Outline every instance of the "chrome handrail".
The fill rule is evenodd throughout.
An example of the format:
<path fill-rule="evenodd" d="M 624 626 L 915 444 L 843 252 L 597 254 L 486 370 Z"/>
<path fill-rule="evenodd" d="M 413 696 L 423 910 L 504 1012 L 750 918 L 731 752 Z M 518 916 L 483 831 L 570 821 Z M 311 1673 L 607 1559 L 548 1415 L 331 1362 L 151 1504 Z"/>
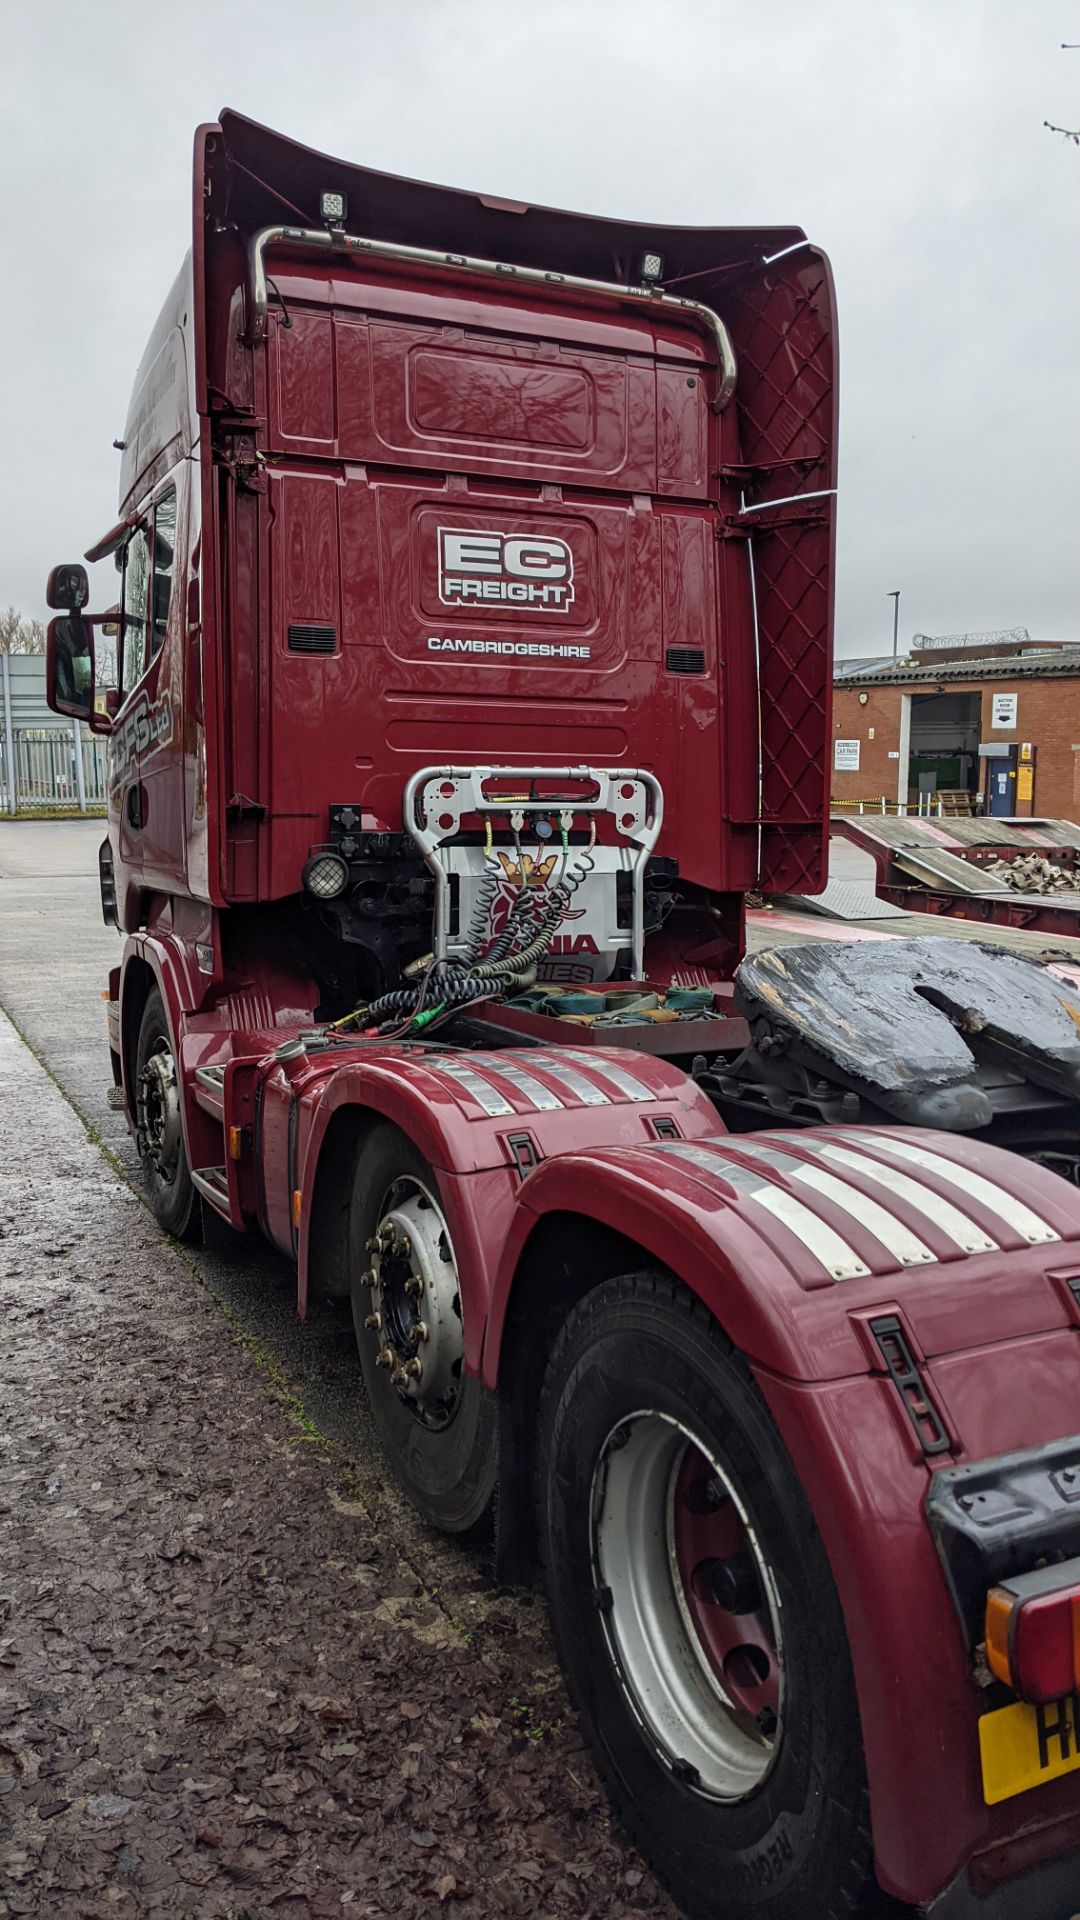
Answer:
<path fill-rule="evenodd" d="M 715 341 L 720 367 L 718 388 L 711 405 L 716 412 L 723 412 L 735 391 L 737 364 L 728 329 L 715 311 L 703 304 L 644 285 L 627 285 L 347 234 L 342 230 L 269 225 L 253 235 L 248 248 L 247 316 L 251 339 L 258 340 L 265 336 L 268 306 L 265 253 L 276 241 L 350 254 L 395 260 L 402 263 L 497 278 L 510 283 L 583 293 L 612 301 L 674 309 L 699 320 Z"/>

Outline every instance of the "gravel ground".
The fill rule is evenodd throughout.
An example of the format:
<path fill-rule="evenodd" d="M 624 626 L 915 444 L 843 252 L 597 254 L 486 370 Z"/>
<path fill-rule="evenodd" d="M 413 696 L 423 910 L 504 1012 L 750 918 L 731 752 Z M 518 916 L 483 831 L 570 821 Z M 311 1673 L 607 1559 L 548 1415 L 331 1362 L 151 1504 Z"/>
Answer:
<path fill-rule="evenodd" d="M 0 1207 L 0 1303 L 6 1331 L 0 1361 L 0 1536 L 0 1916 L 35 1915 L 45 1920 L 246 1915 L 591 1916 L 596 1920 L 673 1911 L 609 1824 L 605 1803 L 565 1702 L 536 1608 L 490 1587 L 481 1554 L 457 1555 L 452 1605 L 438 1587 L 439 1547 L 415 1527 L 407 1545 L 338 1451 L 317 1433 L 271 1363 L 269 1371 L 108 1163 L 39 1063 L 0 1016 L 0 1153 L 6 1173 Z"/>

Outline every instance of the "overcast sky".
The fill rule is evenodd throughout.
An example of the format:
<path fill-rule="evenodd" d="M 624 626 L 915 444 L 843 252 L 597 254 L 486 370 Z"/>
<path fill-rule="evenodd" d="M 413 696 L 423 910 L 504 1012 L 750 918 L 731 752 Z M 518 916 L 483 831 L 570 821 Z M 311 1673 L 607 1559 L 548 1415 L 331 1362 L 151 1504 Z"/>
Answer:
<path fill-rule="evenodd" d="M 1080 36 L 1080 0 L 552 0 L 184 0 L 184 5 L 1 0 L 0 151 L 4 183 L 0 339 L 0 602 L 40 615 L 49 564 L 76 557 L 116 519 L 119 438 L 139 352 L 190 237 L 190 151 L 194 126 L 228 104 L 329 153 L 381 168 L 510 197 L 642 220 L 711 224 L 798 221 L 833 257 L 840 311 L 841 435 L 838 648 L 846 654 L 889 650 L 892 588 L 902 589 L 900 635 L 1025 625 L 1038 637 L 1080 639 L 1080 151 L 1044 130 L 1043 119 L 1080 126 L 1080 55 L 1059 48 Z"/>

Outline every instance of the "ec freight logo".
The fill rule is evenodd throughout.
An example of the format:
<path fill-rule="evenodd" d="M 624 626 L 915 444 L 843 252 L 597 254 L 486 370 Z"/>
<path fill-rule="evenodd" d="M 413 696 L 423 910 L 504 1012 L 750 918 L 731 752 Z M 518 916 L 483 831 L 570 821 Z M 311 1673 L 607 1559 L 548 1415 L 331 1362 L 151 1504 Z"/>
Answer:
<path fill-rule="evenodd" d="M 444 605 L 465 606 L 499 603 L 522 610 L 565 614 L 574 600 L 573 561 L 570 546 L 560 538 L 549 536 L 511 536 L 495 532 L 439 528 L 439 597 Z"/>

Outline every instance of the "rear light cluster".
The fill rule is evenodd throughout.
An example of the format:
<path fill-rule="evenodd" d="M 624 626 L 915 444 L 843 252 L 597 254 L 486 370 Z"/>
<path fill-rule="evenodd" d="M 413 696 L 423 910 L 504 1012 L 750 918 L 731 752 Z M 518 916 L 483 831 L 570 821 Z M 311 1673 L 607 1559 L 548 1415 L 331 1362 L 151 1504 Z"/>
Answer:
<path fill-rule="evenodd" d="M 1043 1568 L 1001 1582 L 990 1590 L 985 1608 L 986 1658 L 992 1673 L 1026 1701 L 1045 1704 L 1080 1690 L 1080 1560 L 1074 1559 L 1062 1564 Z"/>

